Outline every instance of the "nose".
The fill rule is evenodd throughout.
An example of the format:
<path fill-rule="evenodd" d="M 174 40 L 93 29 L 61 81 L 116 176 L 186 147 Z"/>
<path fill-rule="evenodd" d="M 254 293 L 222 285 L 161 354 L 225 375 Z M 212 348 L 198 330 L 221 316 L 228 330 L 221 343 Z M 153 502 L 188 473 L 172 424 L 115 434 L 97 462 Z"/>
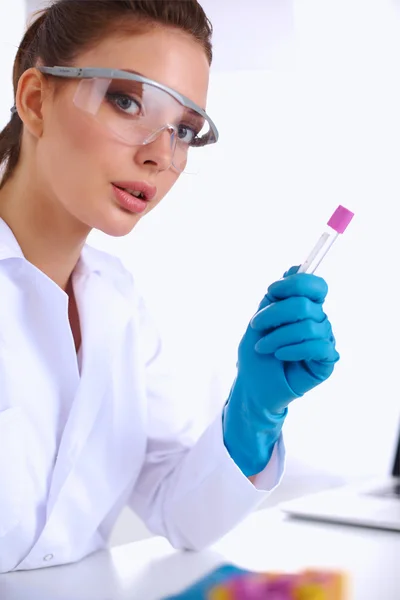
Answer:
<path fill-rule="evenodd" d="M 174 129 L 166 127 L 148 137 L 148 141 L 136 148 L 135 159 L 141 165 L 152 165 L 158 171 L 164 171 L 171 167 L 174 156 L 176 144 L 176 133 Z"/>

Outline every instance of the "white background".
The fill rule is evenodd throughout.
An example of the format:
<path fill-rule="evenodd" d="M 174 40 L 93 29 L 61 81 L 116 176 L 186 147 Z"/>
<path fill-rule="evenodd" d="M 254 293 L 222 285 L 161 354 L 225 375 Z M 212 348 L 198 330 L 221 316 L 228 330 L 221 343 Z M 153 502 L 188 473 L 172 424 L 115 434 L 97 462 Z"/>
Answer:
<path fill-rule="evenodd" d="M 90 242 L 120 256 L 136 278 L 180 366 L 183 386 L 187 389 L 186 400 L 198 414 L 199 429 L 205 426 L 226 399 L 235 370 L 237 344 L 267 287 L 291 265 L 302 262 L 324 228 L 324 224 L 339 203 L 357 213 L 351 225 L 318 271 L 331 287 L 326 309 L 332 322 L 342 358 L 332 379 L 293 405 L 285 427 L 288 455 L 306 466 L 347 477 L 378 475 L 389 471 L 399 416 L 399 255 L 398 224 L 400 144 L 400 20 L 398 3 L 393 0 L 241 0 L 202 0 L 214 25 L 215 60 L 207 109 L 220 130 L 220 142 L 189 165 L 198 175 L 184 175 L 168 196 L 127 238 L 115 240 L 95 232 Z M 25 23 L 23 0 L 0 4 L 1 71 L 0 126 L 6 123 L 12 103 L 11 66 Z M 41 3 L 29 1 L 29 9 Z"/>

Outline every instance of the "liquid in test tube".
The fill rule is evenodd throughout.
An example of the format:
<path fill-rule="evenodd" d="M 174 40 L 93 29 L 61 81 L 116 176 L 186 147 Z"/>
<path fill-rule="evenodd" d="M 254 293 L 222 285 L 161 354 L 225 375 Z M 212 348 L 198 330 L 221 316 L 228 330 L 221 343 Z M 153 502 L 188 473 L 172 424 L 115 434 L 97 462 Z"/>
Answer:
<path fill-rule="evenodd" d="M 355 214 L 340 204 L 327 223 L 327 227 L 325 232 L 321 236 L 317 243 L 305 261 L 300 267 L 297 272 L 300 273 L 314 273 L 340 234 L 343 234 L 350 223 L 354 215 Z"/>

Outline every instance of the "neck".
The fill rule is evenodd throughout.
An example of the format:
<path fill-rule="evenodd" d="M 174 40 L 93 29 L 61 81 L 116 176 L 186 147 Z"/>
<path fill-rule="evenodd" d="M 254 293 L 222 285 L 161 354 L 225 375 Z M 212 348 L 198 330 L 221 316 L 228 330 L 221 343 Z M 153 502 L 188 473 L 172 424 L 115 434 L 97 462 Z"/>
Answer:
<path fill-rule="evenodd" d="M 52 201 L 50 197 L 33 184 L 26 185 L 21 177 L 15 174 L 0 190 L 0 216 L 11 229 L 26 259 L 44 273 L 66 292 L 73 271 L 78 261 L 90 229 L 78 221 L 59 203 Z"/>

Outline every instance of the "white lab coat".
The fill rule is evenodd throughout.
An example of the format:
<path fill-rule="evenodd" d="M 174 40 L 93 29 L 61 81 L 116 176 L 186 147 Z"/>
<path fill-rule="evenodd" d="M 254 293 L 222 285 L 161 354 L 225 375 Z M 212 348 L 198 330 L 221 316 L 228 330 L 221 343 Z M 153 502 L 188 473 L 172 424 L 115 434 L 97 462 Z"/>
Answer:
<path fill-rule="evenodd" d="M 194 444 L 190 434 L 190 423 L 182 424 L 159 338 L 130 274 L 115 257 L 86 246 L 72 277 L 82 328 L 82 364 L 80 370 L 68 319 L 68 297 L 56 284 L 24 258 L 15 237 L 4 221 L 0 220 L 0 572 L 31 569 L 73 562 L 106 546 L 109 534 L 122 508 L 128 504 L 154 533 L 166 536 L 175 548 L 201 549 L 219 538 L 251 512 L 281 480 L 284 460 L 284 446 L 281 438 L 275 446 L 271 460 L 254 485 L 239 470 L 224 447 L 220 415 Z"/>

